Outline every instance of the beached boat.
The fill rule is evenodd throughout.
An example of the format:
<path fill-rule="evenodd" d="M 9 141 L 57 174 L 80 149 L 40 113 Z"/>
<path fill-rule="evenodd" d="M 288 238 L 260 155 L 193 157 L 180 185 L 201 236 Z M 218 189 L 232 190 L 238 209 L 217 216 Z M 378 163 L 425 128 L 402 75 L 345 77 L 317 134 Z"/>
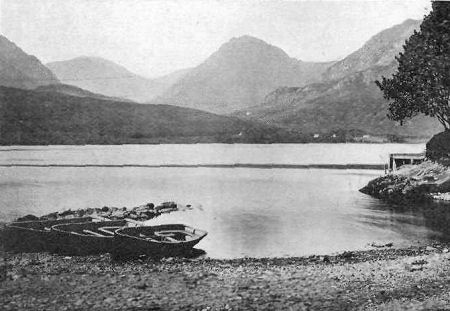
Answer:
<path fill-rule="evenodd" d="M 16 222 L 9 223 L 5 227 L 2 234 L 3 243 L 5 250 L 20 252 L 43 252 L 47 251 L 52 252 L 58 247 L 54 233 L 51 228 L 56 225 L 60 225 L 73 223 L 88 222 L 92 221 L 92 217 L 84 217 L 82 218 L 76 218 L 53 220 L 43 220 Z"/>
<path fill-rule="evenodd" d="M 123 228 L 116 230 L 114 238 L 114 249 L 112 253 L 113 257 L 117 259 L 133 257 L 137 257 L 141 255 L 145 255 L 154 257 L 163 256 L 171 256 L 178 255 L 190 250 L 206 236 L 208 232 L 197 229 L 181 224 L 166 224 L 168 225 L 149 226 L 131 227 Z"/>
<path fill-rule="evenodd" d="M 114 232 L 118 229 L 131 224 L 125 220 L 116 220 L 114 221 L 103 221 L 93 222 L 75 223 L 56 225 L 52 227 L 56 237 L 58 247 L 57 252 L 62 254 L 79 255 L 85 255 L 106 253 L 111 252 L 114 247 Z"/>

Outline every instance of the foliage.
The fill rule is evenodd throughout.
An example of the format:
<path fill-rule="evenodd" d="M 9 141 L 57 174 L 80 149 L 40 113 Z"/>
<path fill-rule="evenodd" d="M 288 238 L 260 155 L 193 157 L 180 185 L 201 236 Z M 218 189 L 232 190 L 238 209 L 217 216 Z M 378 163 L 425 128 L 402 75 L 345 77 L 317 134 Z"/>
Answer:
<path fill-rule="evenodd" d="M 405 42 L 404 51 L 397 56 L 398 66 L 397 72 L 389 79 L 384 77 L 376 83 L 383 92 L 386 99 L 393 100 L 389 106 L 388 117 L 393 120 L 402 122 L 421 113 L 438 119 L 445 129 L 450 129 L 450 109 L 449 105 L 450 97 L 450 2 L 434 1 L 432 5 L 433 9 L 429 15 L 425 17 L 420 27 L 420 31 L 416 32 Z"/>
<path fill-rule="evenodd" d="M 426 157 L 434 161 L 438 161 L 444 164 L 449 165 L 450 155 L 450 130 L 437 134 L 426 144 Z"/>

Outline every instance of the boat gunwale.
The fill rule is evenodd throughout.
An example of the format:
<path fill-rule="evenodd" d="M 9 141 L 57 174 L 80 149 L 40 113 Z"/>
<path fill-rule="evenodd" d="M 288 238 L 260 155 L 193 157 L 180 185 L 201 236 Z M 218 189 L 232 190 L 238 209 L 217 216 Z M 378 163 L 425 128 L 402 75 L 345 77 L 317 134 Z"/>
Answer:
<path fill-rule="evenodd" d="M 198 231 L 200 233 L 197 238 L 195 238 L 189 241 L 178 241 L 174 242 L 153 240 L 148 240 L 144 238 L 132 235 L 125 234 L 119 231 L 129 228 L 121 228 L 115 231 L 115 235 L 122 237 L 131 238 L 134 240 L 150 243 L 166 244 L 168 245 L 181 244 L 192 243 L 190 242 L 196 241 L 197 243 L 201 240 L 208 234 L 207 231 L 193 228 L 193 227 L 182 224 L 167 224 L 169 225 L 184 226 L 184 228 L 189 228 L 196 232 L 195 235 Z M 154 226 L 150 226 L 130 227 L 133 228 L 153 228 L 163 226 L 168 226 L 166 225 L 158 225 Z"/>
<path fill-rule="evenodd" d="M 52 232 L 54 232 L 57 234 L 72 235 L 82 237 L 100 239 L 113 239 L 114 235 L 113 235 L 95 236 L 90 234 L 80 233 L 75 231 L 71 231 L 63 230 L 60 228 L 55 228 L 58 227 L 63 227 L 67 225 L 79 225 L 89 223 L 96 223 L 96 224 L 112 222 L 118 222 L 122 220 L 112 220 L 110 221 L 88 222 L 73 223 L 65 224 L 58 224 L 51 227 Z M 126 226 L 127 223 L 128 222 L 124 220 L 124 225 L 114 231 L 114 234 L 115 234 L 115 231 L 122 229 Z"/>
<path fill-rule="evenodd" d="M 22 224 L 41 223 L 59 221 L 57 220 L 42 220 L 20 221 L 16 221 L 9 223 L 5 224 L 5 229 L 17 229 L 35 232 L 47 233 L 51 233 L 53 231 L 53 227 L 61 225 L 74 224 L 79 222 L 70 222 L 72 220 L 83 220 L 85 221 L 79 223 L 90 223 L 95 218 L 89 217 L 81 217 L 79 218 L 75 218 L 61 219 L 61 221 L 66 220 L 66 221 L 70 221 L 67 223 L 62 222 L 58 224 L 55 224 L 49 227 L 52 230 L 47 230 L 30 227 L 22 226 L 18 224 Z"/>

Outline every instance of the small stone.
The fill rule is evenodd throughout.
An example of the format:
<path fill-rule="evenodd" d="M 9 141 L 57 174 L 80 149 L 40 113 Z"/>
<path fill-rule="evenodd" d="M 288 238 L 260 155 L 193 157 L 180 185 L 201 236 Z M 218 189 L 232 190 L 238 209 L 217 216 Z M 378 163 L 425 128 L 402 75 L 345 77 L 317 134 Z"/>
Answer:
<path fill-rule="evenodd" d="M 78 299 L 75 303 L 76 306 L 79 306 L 83 304 L 84 302 L 84 300 L 82 299 Z"/>
<path fill-rule="evenodd" d="M 353 255 L 353 252 L 350 251 L 346 251 L 340 255 L 344 258 L 348 259 L 353 257 L 354 253 Z"/>
<path fill-rule="evenodd" d="M 143 290 L 147 288 L 149 286 L 145 283 L 140 284 L 136 285 L 136 288 L 139 289 Z"/>

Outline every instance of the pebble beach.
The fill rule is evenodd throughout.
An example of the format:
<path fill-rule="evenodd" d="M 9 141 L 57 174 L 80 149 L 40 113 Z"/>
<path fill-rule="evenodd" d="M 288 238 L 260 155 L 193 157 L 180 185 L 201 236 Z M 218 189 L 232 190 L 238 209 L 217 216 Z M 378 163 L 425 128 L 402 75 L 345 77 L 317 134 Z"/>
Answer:
<path fill-rule="evenodd" d="M 0 287 L 0 305 L 3 310 L 275 310 L 450 310 L 450 261 L 449 244 L 434 244 L 428 246 L 397 249 L 386 247 L 360 252 L 346 252 L 333 256 L 318 256 L 287 258 L 247 258 L 227 260 L 209 259 L 164 258 L 159 260 L 144 258 L 132 261 L 121 262 L 113 261 L 108 254 L 88 257 L 67 257 L 43 253 L 16 254 L 4 253 L 2 273 L 3 277 Z"/>

